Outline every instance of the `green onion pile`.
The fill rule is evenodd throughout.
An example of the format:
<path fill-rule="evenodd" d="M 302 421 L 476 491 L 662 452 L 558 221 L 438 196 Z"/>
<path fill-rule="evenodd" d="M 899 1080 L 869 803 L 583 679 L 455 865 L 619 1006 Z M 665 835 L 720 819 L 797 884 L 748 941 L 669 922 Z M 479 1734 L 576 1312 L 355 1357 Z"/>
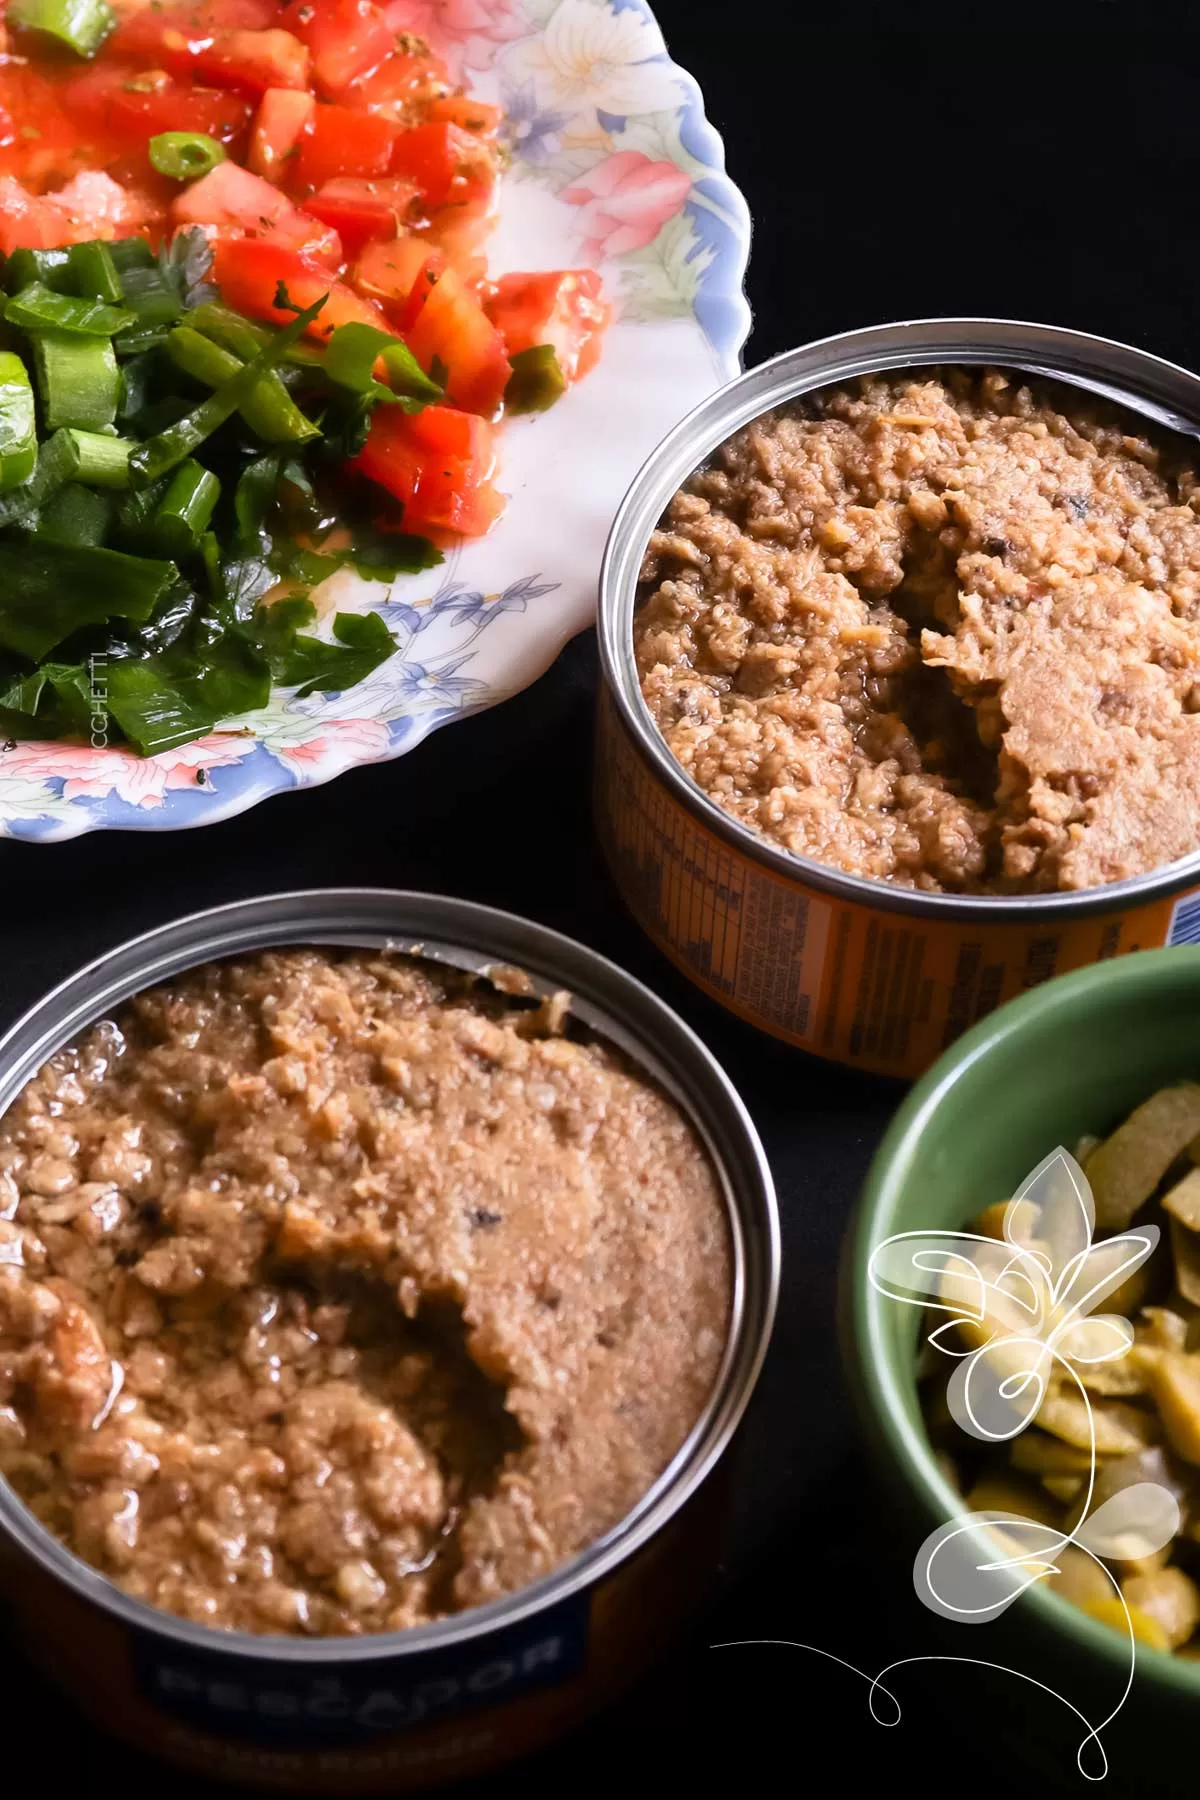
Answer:
<path fill-rule="evenodd" d="M 392 529 L 396 505 L 375 486 L 346 477 L 345 464 L 361 448 L 376 404 L 397 404 L 412 412 L 442 397 L 402 343 L 361 324 L 342 325 L 318 348 L 303 338 L 324 303 L 296 310 L 281 287 L 274 304 L 296 316 L 280 330 L 251 321 L 223 306 L 206 280 L 212 259 L 204 233 L 192 230 L 155 255 L 142 238 L 12 254 L 6 265 L 0 337 L 0 730 L 17 737 L 97 736 L 97 709 L 109 727 L 100 736 L 148 755 L 177 746 L 266 703 L 273 683 L 308 693 L 345 690 L 391 655 L 395 643 L 378 614 L 338 614 L 330 642 L 308 631 L 316 616 L 308 591 L 344 565 L 380 582 L 435 565 L 441 556 L 426 540 Z"/>

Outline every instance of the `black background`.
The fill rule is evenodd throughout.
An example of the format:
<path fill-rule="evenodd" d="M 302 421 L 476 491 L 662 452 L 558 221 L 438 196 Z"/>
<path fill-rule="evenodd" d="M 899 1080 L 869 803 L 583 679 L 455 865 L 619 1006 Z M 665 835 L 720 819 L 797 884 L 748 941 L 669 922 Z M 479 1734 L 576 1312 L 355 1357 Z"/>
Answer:
<path fill-rule="evenodd" d="M 438 735 L 398 763 L 357 772 L 196 834 L 102 834 L 52 848 L 0 843 L 1 1024 L 75 967 L 132 933 L 191 909 L 258 892 L 325 883 L 409 886 L 471 897 L 530 915 L 603 950 L 651 984 L 701 1032 L 747 1098 L 774 1166 L 784 1224 L 785 1265 L 778 1330 L 740 1448 L 737 1514 L 717 1610 L 694 1645 L 601 1724 L 514 1775 L 492 1778 L 486 1791 L 689 1785 L 706 1777 L 756 1787 L 901 1777 L 978 1796 L 1011 1788 L 1037 1699 L 951 1668 L 931 1688 L 899 1686 L 906 1719 L 891 1733 L 870 1722 L 865 1685 L 853 1672 L 796 1649 L 709 1650 L 726 1639 L 798 1639 L 870 1670 L 927 1647 L 926 1621 L 905 1597 L 915 1544 L 858 1457 L 834 1330 L 837 1250 L 856 1189 L 901 1090 L 776 1048 L 710 1007 L 650 950 L 624 915 L 594 848 L 588 801 L 594 647 L 581 639 L 531 692 Z M 925 11 L 804 5 L 804 0 L 659 0 L 658 14 L 676 59 L 696 74 L 756 223 L 748 287 L 755 318 L 747 361 L 856 325 L 941 313 L 1039 319 L 1121 338 L 1192 366 L 1199 361 L 1194 273 L 1198 181 L 1196 35 L 1184 18 L 1151 3 Z M 162 1775 L 78 1725 L 13 1657 L 0 1690 L 10 1744 L 32 1730 L 53 1781 L 122 1776 L 136 1792 L 162 1787 Z M 1075 1723 L 1048 1706 L 1038 1715 L 1056 1749 L 1027 1785 L 1078 1788 Z M 1106 1791 L 1160 1763 L 1161 1740 L 1115 1771 Z M 960 1654 L 987 1655 L 971 1632 Z M 174 1791 L 201 1790 L 171 1775 Z"/>

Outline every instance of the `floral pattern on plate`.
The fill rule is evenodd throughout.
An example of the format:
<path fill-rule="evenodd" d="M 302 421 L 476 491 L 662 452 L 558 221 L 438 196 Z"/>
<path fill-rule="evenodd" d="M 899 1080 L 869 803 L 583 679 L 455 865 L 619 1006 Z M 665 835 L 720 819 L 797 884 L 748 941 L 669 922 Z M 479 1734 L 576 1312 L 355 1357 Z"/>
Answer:
<path fill-rule="evenodd" d="M 215 822 L 285 789 L 321 783 L 352 767 L 399 756 L 440 725 L 502 700 L 536 679 L 594 614 L 599 559 L 611 516 L 641 463 L 676 420 L 735 372 L 750 319 L 742 288 L 751 228 L 744 201 L 725 174 L 721 140 L 705 119 L 699 89 L 667 56 L 662 36 L 644 0 L 410 0 L 411 28 L 426 37 L 461 82 L 505 107 L 510 161 L 489 260 L 494 269 L 600 266 L 617 312 L 599 367 L 549 413 L 511 421 L 501 433 L 501 486 L 511 499 L 492 537 L 456 547 L 433 573 L 399 578 L 382 601 L 380 585 L 338 575 L 337 609 L 380 610 L 397 640 L 397 652 L 362 685 L 343 694 L 299 698 L 280 690 L 267 707 L 181 748 L 148 759 L 99 743 L 0 742 L 0 835 L 50 842 L 97 828 L 179 828 Z"/>

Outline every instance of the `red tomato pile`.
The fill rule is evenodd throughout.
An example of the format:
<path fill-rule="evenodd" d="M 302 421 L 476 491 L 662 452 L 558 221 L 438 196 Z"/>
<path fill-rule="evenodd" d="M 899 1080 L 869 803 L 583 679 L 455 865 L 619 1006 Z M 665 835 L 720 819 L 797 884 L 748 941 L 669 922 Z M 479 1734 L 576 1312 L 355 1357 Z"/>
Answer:
<path fill-rule="evenodd" d="M 120 24 L 92 64 L 33 64 L 21 56 L 0 56 L 0 249 L 35 248 L 141 233 L 156 241 L 181 227 L 203 226 L 214 241 L 214 277 L 227 304 L 261 321 L 288 322 L 273 304 L 279 281 L 301 308 L 328 293 L 315 334 L 356 319 L 404 337 L 422 366 L 443 381 L 448 403 L 411 418 L 396 407 L 377 409 L 359 467 L 404 502 L 406 529 L 482 533 L 498 515 L 491 424 L 501 409 L 515 354 L 550 343 L 568 384 L 594 366 L 608 315 L 598 276 L 590 269 L 489 278 L 481 246 L 494 216 L 500 111 L 455 90 L 441 61 L 405 30 L 408 0 L 377 6 L 369 0 L 150 0 L 125 2 Z M 158 175 L 148 158 L 149 141 L 167 131 L 204 133 L 224 145 L 228 159 L 187 187 Z"/>

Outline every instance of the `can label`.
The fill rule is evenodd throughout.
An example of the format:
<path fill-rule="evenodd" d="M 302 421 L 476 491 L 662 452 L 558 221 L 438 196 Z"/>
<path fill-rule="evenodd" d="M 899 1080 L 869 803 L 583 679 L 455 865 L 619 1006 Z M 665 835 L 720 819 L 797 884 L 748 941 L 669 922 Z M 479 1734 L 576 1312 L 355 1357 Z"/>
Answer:
<path fill-rule="evenodd" d="M 920 917 L 825 894 L 797 876 L 779 874 L 718 835 L 688 810 L 650 767 L 626 731 L 612 695 L 602 686 L 598 705 L 597 808 L 600 833 L 614 876 L 635 917 L 660 948 L 706 992 L 755 1025 L 810 1052 L 866 1070 L 907 1078 L 921 1074 L 956 1037 L 998 1005 L 1059 973 L 1140 949 L 1200 940 L 1200 888 L 1074 918 L 998 922 Z"/>
<path fill-rule="evenodd" d="M 277 1659 L 233 1658 L 219 1651 L 197 1650 L 139 1632 L 133 1644 L 134 1679 L 141 1694 L 157 1708 L 186 1723 L 232 1738 L 261 1744 L 284 1743 L 292 1750 L 324 1749 L 395 1734 L 570 1680 L 584 1667 L 589 1625 L 589 1595 L 571 1596 L 551 1610 L 489 1633 L 485 1639 L 364 1663 L 292 1664 Z"/>

